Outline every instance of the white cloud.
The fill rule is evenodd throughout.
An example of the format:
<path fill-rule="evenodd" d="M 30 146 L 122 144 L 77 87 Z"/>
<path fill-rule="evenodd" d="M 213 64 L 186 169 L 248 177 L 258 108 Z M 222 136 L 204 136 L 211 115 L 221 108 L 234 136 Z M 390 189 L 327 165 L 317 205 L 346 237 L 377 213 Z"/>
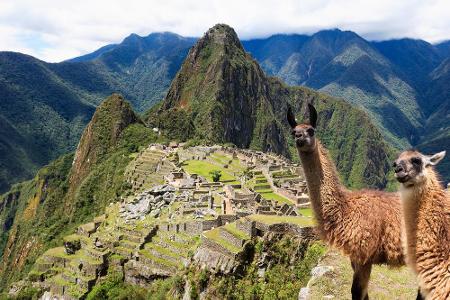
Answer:
<path fill-rule="evenodd" d="M 27 53 L 47 61 L 59 61 L 93 51 L 106 44 L 119 42 L 131 33 L 143 35 L 158 31 L 170 31 L 187 36 L 200 36 L 210 27 L 219 22 L 226 23 L 235 28 L 241 38 L 263 37 L 276 33 L 312 33 L 320 29 L 337 28 L 354 31 L 368 39 L 385 39 L 406 37 L 419 38 L 432 42 L 450 39 L 450 2 L 446 0 L 399 0 L 395 1 L 385 0 L 362 1 L 358 0 L 254 0 L 250 1 L 234 0 L 200 0 L 194 1 L 172 0 L 125 0 L 1 0 L 0 5 L 0 50 L 9 50 Z"/>

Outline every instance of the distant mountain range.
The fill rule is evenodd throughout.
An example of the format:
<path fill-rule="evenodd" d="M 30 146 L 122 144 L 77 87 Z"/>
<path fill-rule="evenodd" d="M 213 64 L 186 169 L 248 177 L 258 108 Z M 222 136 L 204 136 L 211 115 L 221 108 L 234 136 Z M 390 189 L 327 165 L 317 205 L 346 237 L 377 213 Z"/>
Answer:
<path fill-rule="evenodd" d="M 64 153 L 74 150 L 84 128 L 94 112 L 96 106 L 106 97 L 116 91 L 127 97 L 137 111 L 143 112 L 157 102 L 163 99 L 171 81 L 195 40 L 168 33 L 156 33 L 143 38 L 131 34 L 119 45 L 107 46 L 92 54 L 70 61 L 58 63 L 47 63 L 27 55 L 10 52 L 0 52 L 0 193 L 6 191 L 12 183 L 29 178 L 35 174 L 37 169 Z"/>
<path fill-rule="evenodd" d="M 50 64 L 20 53 L 0 52 L 0 191 L 5 191 L 13 183 L 30 177 L 41 166 L 62 154 L 74 149 L 85 126 L 102 99 L 113 92 L 118 92 L 124 95 L 138 112 L 145 112 L 163 98 L 187 54 L 197 39 L 184 37 L 171 33 L 153 33 L 146 37 L 132 34 L 119 44 L 107 45 L 92 53 L 57 64 Z M 325 30 L 311 36 L 301 35 L 275 35 L 268 38 L 243 41 L 242 45 L 259 63 L 267 75 L 276 76 L 291 85 L 304 85 L 343 99 L 365 110 L 390 144 L 399 149 L 415 146 L 427 151 L 448 150 L 450 121 L 449 110 L 449 72 L 450 42 L 433 45 L 421 40 L 404 39 L 370 43 L 351 31 Z M 450 177 L 448 158 L 440 169 L 448 181 Z"/>

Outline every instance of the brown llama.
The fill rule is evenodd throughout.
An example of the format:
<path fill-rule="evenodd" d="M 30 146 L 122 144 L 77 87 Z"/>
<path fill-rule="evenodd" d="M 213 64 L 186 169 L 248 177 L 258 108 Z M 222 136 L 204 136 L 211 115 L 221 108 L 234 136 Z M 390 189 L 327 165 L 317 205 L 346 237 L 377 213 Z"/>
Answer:
<path fill-rule="evenodd" d="M 404 266 L 404 258 L 401 239 L 401 205 L 399 195 L 395 193 L 390 193 L 372 190 L 349 191 L 339 181 L 335 167 L 327 151 L 315 135 L 317 119 L 317 112 L 313 105 L 308 104 L 310 117 L 309 123 L 297 124 L 295 117 L 289 105 L 287 116 L 301 161 L 306 179 L 310 199 L 321 238 L 331 246 L 338 249 L 350 258 L 354 273 L 351 291 L 353 299 L 368 299 L 368 286 L 371 270 L 373 264 L 387 264 L 391 266 Z"/>
<path fill-rule="evenodd" d="M 417 275 L 421 292 L 425 299 L 441 300 L 450 299 L 450 197 L 449 192 L 444 190 L 439 181 L 438 176 L 433 168 L 445 155 L 445 151 L 429 156 L 425 155 L 413 150 L 402 152 L 398 159 L 394 162 L 395 176 L 401 184 L 400 191 L 406 238 L 406 247 L 407 263 Z"/>

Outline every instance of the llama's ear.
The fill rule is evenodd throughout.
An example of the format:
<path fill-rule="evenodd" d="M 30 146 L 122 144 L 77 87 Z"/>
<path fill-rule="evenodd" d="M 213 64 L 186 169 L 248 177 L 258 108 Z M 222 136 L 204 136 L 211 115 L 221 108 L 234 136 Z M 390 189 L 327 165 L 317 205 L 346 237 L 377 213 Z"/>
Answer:
<path fill-rule="evenodd" d="M 291 107 L 288 103 L 287 116 L 287 118 L 288 122 L 292 128 L 295 128 L 297 125 L 297 123 Z"/>
<path fill-rule="evenodd" d="M 427 165 L 432 165 L 432 166 L 436 165 L 445 157 L 446 153 L 446 151 L 442 151 L 440 152 L 430 156 L 427 156 Z"/>
<path fill-rule="evenodd" d="M 316 110 L 314 106 L 312 104 L 308 103 L 309 113 L 309 121 L 310 125 L 314 128 L 316 128 L 318 115 Z"/>

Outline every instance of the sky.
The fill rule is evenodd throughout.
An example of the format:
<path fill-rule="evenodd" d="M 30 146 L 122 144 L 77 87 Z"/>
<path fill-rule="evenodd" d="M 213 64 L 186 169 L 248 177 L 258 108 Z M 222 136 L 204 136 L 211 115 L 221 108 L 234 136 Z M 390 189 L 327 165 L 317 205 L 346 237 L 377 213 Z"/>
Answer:
<path fill-rule="evenodd" d="M 323 29 L 338 28 L 342 30 L 351 30 L 369 40 L 382 40 L 405 37 L 422 39 L 434 43 L 450 39 L 450 0 L 302 0 L 199 0 L 195 1 L 187 0 L 63 0 L 0 0 L 0 51 L 16 51 L 28 54 L 49 62 L 57 62 L 91 52 L 107 44 L 118 43 L 132 32 L 144 36 L 154 32 L 169 31 L 186 36 L 199 37 L 216 23 L 225 23 L 233 27 L 241 39 L 245 39 L 266 37 L 276 33 L 290 33 L 311 34 Z"/>

